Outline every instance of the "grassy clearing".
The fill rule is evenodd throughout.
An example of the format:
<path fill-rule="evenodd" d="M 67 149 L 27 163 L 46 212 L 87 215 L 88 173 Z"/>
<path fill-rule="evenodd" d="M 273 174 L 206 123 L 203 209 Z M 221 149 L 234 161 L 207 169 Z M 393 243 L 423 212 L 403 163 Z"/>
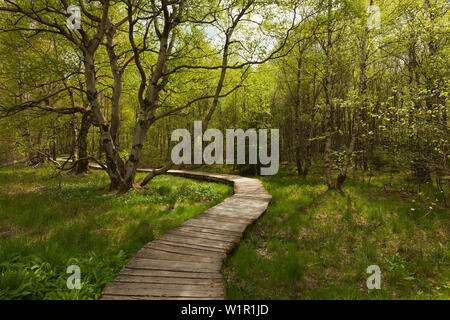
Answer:
<path fill-rule="evenodd" d="M 0 299 L 98 299 L 105 284 L 112 280 L 131 257 L 141 246 L 219 202 L 232 194 L 232 188 L 223 184 L 202 182 L 169 176 L 159 176 L 149 183 L 149 190 L 141 191 L 132 191 L 120 197 L 104 192 L 108 182 L 106 175 L 99 171 L 93 171 L 86 177 L 65 176 L 59 189 L 59 180 L 49 168 L 34 169 L 20 168 L 0 169 Z M 66 286 L 67 278 L 71 275 L 66 273 L 67 266 L 75 264 L 81 267 L 82 290 L 68 290 Z"/>
<path fill-rule="evenodd" d="M 449 210 L 444 208 L 436 190 L 426 186 L 421 188 L 421 192 L 405 191 L 405 179 L 401 177 L 391 180 L 388 175 L 379 175 L 369 183 L 356 179 L 349 179 L 344 186 L 347 195 L 332 192 L 324 193 L 326 189 L 322 179 L 312 176 L 303 182 L 290 173 L 261 179 L 274 198 L 266 213 L 246 232 L 246 236 L 228 260 L 224 269 L 226 279 L 227 297 L 231 299 L 450 299 L 450 279 L 449 240 L 450 220 Z M 381 290 L 368 290 L 366 286 L 366 267 L 376 264 L 381 268 Z"/>

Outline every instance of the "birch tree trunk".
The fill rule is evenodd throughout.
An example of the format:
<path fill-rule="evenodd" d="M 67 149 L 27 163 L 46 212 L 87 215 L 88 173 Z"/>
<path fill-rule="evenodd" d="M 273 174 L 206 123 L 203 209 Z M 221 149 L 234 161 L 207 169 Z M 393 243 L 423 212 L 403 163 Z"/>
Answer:
<path fill-rule="evenodd" d="M 160 45 L 157 61 L 149 82 L 145 95 L 145 99 L 141 100 L 141 106 L 138 121 L 135 127 L 131 151 L 125 166 L 124 179 L 119 192 L 125 192 L 133 187 L 140 188 L 135 182 L 136 171 L 141 157 L 143 147 L 148 129 L 155 120 L 155 112 L 158 106 L 159 98 L 159 94 L 163 86 L 159 83 L 161 79 L 163 84 L 168 79 L 163 77 L 163 72 L 165 69 L 167 60 L 171 50 L 175 36 L 175 33 L 172 34 L 172 39 L 170 47 L 169 44 L 169 36 L 174 26 L 168 19 L 167 15 L 166 18 L 163 32 L 159 35 Z"/>
<path fill-rule="evenodd" d="M 111 181 L 110 186 L 110 191 L 118 190 L 123 182 L 121 167 L 122 160 L 121 160 L 116 148 L 111 137 L 108 124 L 101 110 L 98 98 L 98 94 L 96 88 L 95 68 L 94 59 L 94 54 L 95 50 L 87 49 L 84 53 L 84 62 L 87 97 L 89 105 L 92 109 L 92 114 L 95 124 L 99 126 L 100 130 L 100 135 L 106 157 L 107 171 Z"/>

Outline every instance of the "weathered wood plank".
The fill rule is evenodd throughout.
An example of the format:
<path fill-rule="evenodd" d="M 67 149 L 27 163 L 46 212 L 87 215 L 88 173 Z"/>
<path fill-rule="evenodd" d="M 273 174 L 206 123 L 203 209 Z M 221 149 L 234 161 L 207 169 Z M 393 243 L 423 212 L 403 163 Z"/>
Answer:
<path fill-rule="evenodd" d="M 230 209 L 214 208 L 214 210 L 209 211 L 208 214 L 209 214 L 217 216 L 221 216 L 231 218 L 243 218 L 248 221 L 247 222 L 247 223 L 251 223 L 255 220 L 261 216 L 261 212 L 257 211 L 252 211 L 251 213 L 247 212 L 239 211 L 236 209 Z"/>
<path fill-rule="evenodd" d="M 201 227 L 191 226 L 182 225 L 175 229 L 178 230 L 189 230 L 193 232 L 203 233 L 207 234 L 226 235 L 235 236 L 241 238 L 242 234 L 241 232 L 237 232 L 224 230 L 214 229 Z"/>
<path fill-rule="evenodd" d="M 138 283 L 110 282 L 103 290 L 104 294 L 109 295 L 116 295 L 149 296 L 194 298 L 199 297 L 218 297 L 223 296 L 224 289 L 220 287 L 215 287 L 207 285 L 184 285 L 162 284 Z"/>
<path fill-rule="evenodd" d="M 225 241 L 215 240 L 200 238 L 181 236 L 173 234 L 165 234 L 160 240 L 166 241 L 177 242 L 177 243 L 193 245 L 210 248 L 221 249 L 226 250 L 230 249 L 228 248 L 233 245 L 233 242 Z"/>
<path fill-rule="evenodd" d="M 264 201 L 268 203 L 272 198 L 273 197 L 265 192 L 263 193 L 237 193 L 232 196 L 234 198 L 252 199 L 253 200 Z"/>
<path fill-rule="evenodd" d="M 185 272 L 165 270 L 138 269 L 131 269 L 126 267 L 120 271 L 120 275 L 129 275 L 151 277 L 169 277 L 176 278 L 197 279 L 223 279 L 222 274 L 217 272 Z"/>
<path fill-rule="evenodd" d="M 126 266 L 128 268 L 148 269 L 159 270 L 198 272 L 219 272 L 223 263 L 219 262 L 191 262 L 181 261 L 161 260 L 145 259 L 136 257 L 131 260 Z"/>
<path fill-rule="evenodd" d="M 182 247 L 179 246 L 161 242 L 155 239 L 154 241 L 145 245 L 144 248 L 148 248 L 172 253 L 185 254 L 202 257 L 211 257 L 217 259 L 223 259 L 223 252 L 212 251 L 203 249 Z"/>
<path fill-rule="evenodd" d="M 240 216 L 231 217 L 226 215 L 214 214 L 211 210 L 210 212 L 206 212 L 195 217 L 192 219 L 202 219 L 215 221 L 220 222 L 224 222 L 242 224 L 250 224 L 252 221 L 252 219 L 247 218 Z M 216 212 L 220 212 L 217 209 Z"/>
<path fill-rule="evenodd" d="M 178 230 L 172 230 L 168 232 L 163 236 L 159 239 L 164 240 L 164 239 L 174 241 L 178 238 L 187 243 L 197 244 L 207 246 L 222 248 L 226 245 L 232 244 L 236 243 L 237 237 L 232 238 L 225 235 L 215 235 L 205 236 L 201 234 L 185 232 Z M 186 242 L 186 240 L 190 240 L 193 242 Z"/>
<path fill-rule="evenodd" d="M 211 257 L 198 256 L 167 252 L 144 247 L 136 253 L 135 257 L 148 259 L 161 260 L 179 261 L 192 262 L 213 262 L 217 261 L 217 258 Z"/>
<path fill-rule="evenodd" d="M 241 227 L 241 226 L 245 227 L 250 224 L 252 220 L 248 219 L 243 219 L 232 221 L 231 222 L 229 218 L 211 215 L 206 215 L 202 216 L 198 216 L 190 219 L 194 221 L 209 222 L 216 224 L 229 226 L 236 227 Z"/>
<path fill-rule="evenodd" d="M 241 209 L 247 210 L 252 209 L 258 209 L 263 208 L 267 206 L 267 202 L 264 201 L 250 200 L 243 198 L 233 198 L 235 199 L 226 200 L 216 206 L 216 207 L 221 208 Z"/>
<path fill-rule="evenodd" d="M 211 229 L 226 230 L 238 232 L 243 232 L 247 226 L 247 225 L 240 224 L 236 224 L 224 223 L 219 224 L 213 221 L 209 221 L 201 220 L 190 219 L 182 224 L 182 225 L 193 226 L 211 228 Z"/>
<path fill-rule="evenodd" d="M 186 227 L 181 227 L 183 228 L 177 228 L 170 231 L 166 234 L 180 235 L 178 236 L 190 237 L 207 239 L 214 240 L 220 240 L 234 243 L 238 243 L 239 242 L 241 237 L 237 235 L 219 234 L 191 231 L 193 230 L 186 229 Z"/>
<path fill-rule="evenodd" d="M 157 239 L 159 240 L 154 240 L 155 243 L 159 243 L 169 245 L 180 247 L 180 248 L 197 249 L 225 254 L 228 250 L 220 248 L 199 245 L 187 243 L 183 243 L 176 241 L 176 242 L 171 240 Z"/>
<path fill-rule="evenodd" d="M 109 295 L 104 294 L 106 295 L 102 295 L 102 300 L 162 300 L 161 296 L 151 296 L 147 295 L 143 296 L 117 295 Z M 223 295 L 215 297 L 195 297 L 195 300 L 221 300 L 225 299 L 224 294 Z M 172 300 L 185 300 L 189 298 L 183 297 L 178 297 L 166 296 L 165 299 Z"/>
<path fill-rule="evenodd" d="M 223 280 L 215 278 L 192 278 L 170 277 L 143 276 L 137 275 L 119 274 L 114 281 L 118 282 L 141 283 L 168 284 L 177 284 L 182 285 L 180 284 L 186 285 L 190 284 L 195 285 L 200 285 L 204 284 L 216 286 L 223 286 Z"/>
<path fill-rule="evenodd" d="M 256 215 L 260 215 L 266 210 L 267 206 L 267 205 L 263 204 L 256 206 L 251 206 L 244 204 L 235 204 L 230 202 L 228 203 L 224 203 L 210 209 L 212 210 L 209 211 L 219 211 L 239 213 L 243 218 L 250 217 L 252 217 Z"/>

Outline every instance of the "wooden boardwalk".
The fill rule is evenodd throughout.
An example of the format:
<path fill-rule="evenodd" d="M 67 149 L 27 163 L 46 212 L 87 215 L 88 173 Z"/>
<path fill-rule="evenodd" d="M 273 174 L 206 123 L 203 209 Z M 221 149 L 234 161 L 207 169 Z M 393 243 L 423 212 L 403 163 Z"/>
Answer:
<path fill-rule="evenodd" d="M 185 177 L 234 184 L 234 195 L 199 215 L 185 222 L 177 228 L 171 230 L 161 237 L 145 245 L 121 271 L 114 281 L 106 285 L 102 293 L 101 299 L 108 300 L 139 299 L 143 300 L 164 299 L 225 299 L 225 291 L 221 270 L 223 262 L 227 255 L 240 240 L 246 228 L 263 214 L 271 200 L 271 196 L 259 180 L 226 174 L 216 174 L 175 170 L 169 170 L 168 174 Z M 145 169 L 139 171 L 151 171 Z"/>

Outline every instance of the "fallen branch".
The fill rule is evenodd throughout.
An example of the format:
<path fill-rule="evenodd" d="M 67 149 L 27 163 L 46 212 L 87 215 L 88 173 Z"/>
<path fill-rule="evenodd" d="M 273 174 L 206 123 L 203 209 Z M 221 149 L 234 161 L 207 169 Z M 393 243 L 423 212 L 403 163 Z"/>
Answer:
<path fill-rule="evenodd" d="M 142 180 L 139 184 L 140 187 L 144 187 L 147 183 L 155 177 L 155 176 L 160 175 L 165 173 L 173 166 L 173 162 L 171 161 L 169 161 L 165 166 L 159 169 L 155 169 Z"/>

